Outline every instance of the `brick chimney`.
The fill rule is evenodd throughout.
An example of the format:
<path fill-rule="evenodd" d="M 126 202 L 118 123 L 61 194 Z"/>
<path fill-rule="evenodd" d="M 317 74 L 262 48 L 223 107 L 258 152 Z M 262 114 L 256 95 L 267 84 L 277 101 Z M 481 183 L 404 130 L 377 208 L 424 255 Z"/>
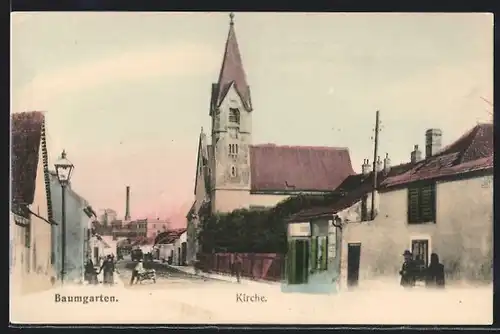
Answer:
<path fill-rule="evenodd" d="M 422 159 L 422 153 L 419 149 L 418 145 L 414 145 L 414 149 L 411 153 L 411 163 L 415 163 L 421 161 Z"/>
<path fill-rule="evenodd" d="M 425 157 L 426 159 L 434 155 L 441 149 L 441 145 L 442 131 L 439 129 L 428 129 L 425 134 L 425 144 L 426 142 L 425 151 Z"/>
<path fill-rule="evenodd" d="M 362 174 L 364 175 L 368 175 L 370 173 L 371 169 L 370 162 L 369 164 L 369 159 L 364 159 L 362 166 Z"/>
<path fill-rule="evenodd" d="M 375 168 L 377 173 L 378 172 L 379 172 L 383 170 L 383 163 L 380 158 L 380 156 L 378 156 L 377 159 Z"/>
<path fill-rule="evenodd" d="M 129 221 L 131 219 L 130 214 L 130 186 L 126 186 L 126 203 L 125 214 L 125 218 L 124 216 L 125 221 Z"/>
<path fill-rule="evenodd" d="M 387 174 L 390 172 L 391 165 L 391 161 L 389 157 L 388 158 L 388 153 L 386 153 L 386 157 L 384 159 L 384 165 L 383 170 L 384 168 L 384 173 Z"/>

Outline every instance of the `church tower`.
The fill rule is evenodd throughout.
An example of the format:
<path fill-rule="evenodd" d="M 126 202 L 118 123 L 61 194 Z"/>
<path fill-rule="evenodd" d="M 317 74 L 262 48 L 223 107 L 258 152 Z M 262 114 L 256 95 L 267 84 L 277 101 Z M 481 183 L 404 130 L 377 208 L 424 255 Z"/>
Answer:
<path fill-rule="evenodd" d="M 211 132 L 213 153 L 212 158 L 212 175 L 211 186 L 212 210 L 222 212 L 229 212 L 235 209 L 248 206 L 250 198 L 250 152 L 252 125 L 251 119 L 252 107 L 249 86 L 247 82 L 237 41 L 234 25 L 234 14 L 230 13 L 230 24 L 218 82 L 212 84 L 212 90 L 210 108 L 210 114 L 212 122 Z"/>

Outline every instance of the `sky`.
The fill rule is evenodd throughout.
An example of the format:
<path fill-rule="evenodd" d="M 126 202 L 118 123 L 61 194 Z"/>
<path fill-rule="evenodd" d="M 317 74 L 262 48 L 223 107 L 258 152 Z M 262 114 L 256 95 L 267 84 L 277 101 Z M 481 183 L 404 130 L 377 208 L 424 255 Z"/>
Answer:
<path fill-rule="evenodd" d="M 11 112 L 45 110 L 50 164 L 54 164 L 63 148 L 75 166 L 71 186 L 95 208 L 113 208 L 121 218 L 125 210 L 125 186 L 131 186 L 131 218 L 156 217 L 171 220 L 177 228 L 185 225 L 185 216 L 193 201 L 198 139 L 201 128 L 210 129 L 209 107 L 211 84 L 217 80 L 229 26 L 229 13 L 105 12 L 27 12 L 12 13 Z M 359 171 L 364 158 L 373 159 L 373 136 L 376 110 L 380 110 L 381 129 L 379 147 L 380 156 L 389 155 L 393 164 L 409 161 L 415 143 L 424 150 L 426 128 L 440 128 L 443 132 L 443 145 L 449 144 L 478 123 L 491 121 L 492 108 L 483 98 L 493 103 L 493 14 L 457 14 L 281 13 L 236 13 L 234 19 L 237 38 L 252 96 L 253 112 L 253 142 L 292 145 L 348 147 L 354 170 Z"/>

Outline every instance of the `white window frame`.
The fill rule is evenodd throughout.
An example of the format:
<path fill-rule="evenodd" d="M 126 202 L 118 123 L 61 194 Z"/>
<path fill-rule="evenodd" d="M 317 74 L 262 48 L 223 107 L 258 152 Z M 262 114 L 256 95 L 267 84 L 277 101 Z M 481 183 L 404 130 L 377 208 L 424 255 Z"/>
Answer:
<path fill-rule="evenodd" d="M 428 244 L 427 256 L 428 256 L 427 262 L 429 265 L 430 261 L 430 257 L 432 253 L 432 239 L 430 235 L 426 234 L 412 234 L 410 237 L 410 239 L 408 249 L 412 252 L 414 252 L 413 251 L 412 246 L 413 241 L 420 240 L 427 240 Z M 412 253 L 412 255 L 413 257 L 413 253 Z"/>

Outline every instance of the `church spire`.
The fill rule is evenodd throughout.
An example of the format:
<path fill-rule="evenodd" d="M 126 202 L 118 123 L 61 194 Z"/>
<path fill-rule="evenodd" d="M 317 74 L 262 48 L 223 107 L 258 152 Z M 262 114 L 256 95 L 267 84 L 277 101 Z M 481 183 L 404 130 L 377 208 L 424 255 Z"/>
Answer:
<path fill-rule="evenodd" d="M 250 95 L 250 90 L 246 80 L 246 75 L 243 66 L 241 56 L 238 45 L 234 25 L 234 12 L 229 14 L 230 19 L 229 30 L 225 47 L 225 51 L 223 56 L 223 60 L 218 81 L 214 88 L 215 88 L 213 103 L 214 108 L 219 107 L 230 87 L 234 83 L 236 91 L 238 92 L 244 105 L 248 111 L 252 110 Z"/>

